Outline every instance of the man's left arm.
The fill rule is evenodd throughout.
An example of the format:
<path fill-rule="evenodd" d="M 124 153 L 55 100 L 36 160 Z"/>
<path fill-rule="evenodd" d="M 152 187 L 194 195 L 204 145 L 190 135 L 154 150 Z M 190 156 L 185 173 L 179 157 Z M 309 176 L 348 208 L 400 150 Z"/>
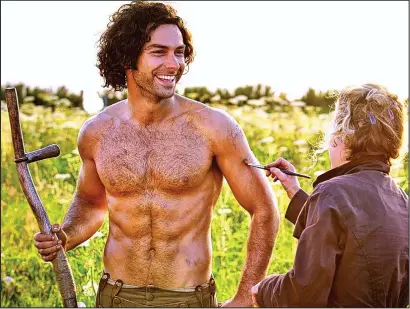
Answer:
<path fill-rule="evenodd" d="M 275 196 L 268 181 L 263 171 L 255 168 L 249 167 L 245 162 L 254 163 L 258 162 L 251 150 L 245 135 L 242 129 L 234 119 L 228 115 L 225 115 L 219 125 L 217 132 L 220 135 L 216 137 L 214 151 L 217 163 L 238 202 L 251 215 L 251 222 L 249 235 L 247 243 L 247 254 L 242 276 L 239 285 L 237 293 L 232 300 L 224 304 L 225 306 L 242 307 L 248 307 L 252 306 L 251 287 L 257 283 L 265 277 L 273 249 L 279 225 L 279 213 Z"/>

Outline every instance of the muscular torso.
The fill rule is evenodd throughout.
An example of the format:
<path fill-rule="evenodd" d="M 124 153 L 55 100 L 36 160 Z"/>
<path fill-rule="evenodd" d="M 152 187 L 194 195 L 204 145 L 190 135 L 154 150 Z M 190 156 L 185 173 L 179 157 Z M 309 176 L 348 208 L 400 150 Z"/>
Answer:
<path fill-rule="evenodd" d="M 201 128 L 201 113 L 194 110 L 161 122 L 147 126 L 109 114 L 104 116 L 104 124 L 95 146 L 94 159 L 98 174 L 105 188 L 109 214 L 109 233 L 104 254 L 104 268 L 115 279 L 122 279 L 126 284 L 139 285 L 151 284 L 162 287 L 174 288 L 192 286 L 206 282 L 210 278 L 211 268 L 211 251 L 210 226 L 212 211 L 221 189 L 222 175 L 214 160 L 209 138 Z"/>

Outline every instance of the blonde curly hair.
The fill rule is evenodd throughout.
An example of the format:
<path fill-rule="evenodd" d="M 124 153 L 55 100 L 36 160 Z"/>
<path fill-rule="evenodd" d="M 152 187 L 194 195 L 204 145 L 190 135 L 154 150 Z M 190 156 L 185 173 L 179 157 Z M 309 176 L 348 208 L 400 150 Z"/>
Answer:
<path fill-rule="evenodd" d="M 344 141 L 346 152 L 346 160 L 352 160 L 364 154 L 368 154 L 383 155 L 390 163 L 390 158 L 398 158 L 403 139 L 403 104 L 399 102 L 397 96 L 389 92 L 385 87 L 374 84 L 365 84 L 358 87 L 349 87 L 342 90 L 336 102 L 333 121 L 333 128 L 328 138 L 328 145 L 334 147 L 337 139 Z"/>

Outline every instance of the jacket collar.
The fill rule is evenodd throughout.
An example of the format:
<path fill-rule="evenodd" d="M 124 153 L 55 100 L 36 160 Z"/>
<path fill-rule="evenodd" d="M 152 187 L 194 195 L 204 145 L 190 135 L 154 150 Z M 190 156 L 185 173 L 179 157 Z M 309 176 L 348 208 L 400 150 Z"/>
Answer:
<path fill-rule="evenodd" d="M 341 175 L 350 174 L 356 173 L 363 170 L 372 170 L 379 171 L 384 173 L 389 174 L 390 170 L 390 166 L 388 161 L 384 156 L 376 155 L 372 155 L 364 154 L 364 155 L 350 161 L 342 165 L 332 169 L 324 173 L 317 177 L 313 184 L 314 188 L 320 183 Z"/>

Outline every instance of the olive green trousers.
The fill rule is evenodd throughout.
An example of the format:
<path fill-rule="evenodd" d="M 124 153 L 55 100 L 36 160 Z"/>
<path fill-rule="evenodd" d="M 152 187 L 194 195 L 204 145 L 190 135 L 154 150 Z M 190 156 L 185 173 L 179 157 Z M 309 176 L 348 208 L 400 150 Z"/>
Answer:
<path fill-rule="evenodd" d="M 115 281 L 110 278 L 109 274 L 104 272 L 100 280 L 96 301 L 96 308 L 120 308 L 163 307 L 173 308 L 190 307 L 200 308 L 203 307 L 218 307 L 216 296 L 215 280 L 212 276 L 208 282 L 194 287 L 171 289 L 165 289 L 150 285 L 146 286 L 134 286 L 125 284 L 120 280 Z"/>

